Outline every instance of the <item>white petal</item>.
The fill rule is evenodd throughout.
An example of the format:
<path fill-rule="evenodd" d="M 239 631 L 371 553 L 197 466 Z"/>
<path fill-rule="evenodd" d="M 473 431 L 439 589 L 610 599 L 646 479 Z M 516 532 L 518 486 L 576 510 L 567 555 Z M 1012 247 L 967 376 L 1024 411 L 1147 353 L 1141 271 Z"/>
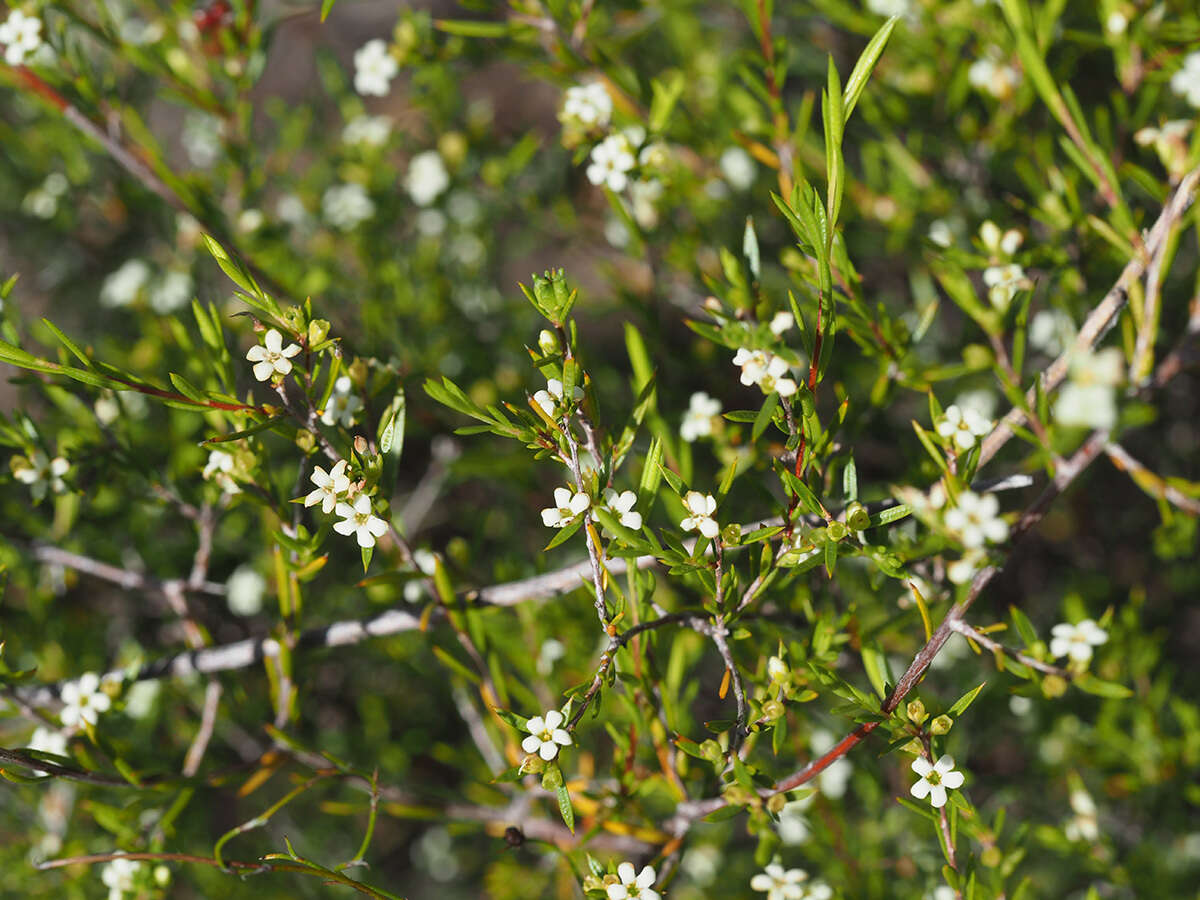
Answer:
<path fill-rule="evenodd" d="M 546 508 L 541 510 L 541 514 L 543 522 L 546 527 L 561 527 L 562 523 L 561 518 L 556 508 Z"/>
<path fill-rule="evenodd" d="M 535 716 L 527 721 L 526 728 L 531 734 L 540 734 L 546 730 L 546 724 L 544 719 L 540 716 Z"/>
<path fill-rule="evenodd" d="M 616 884 L 609 884 L 606 890 L 609 900 L 625 900 L 629 897 L 628 890 L 624 885 Z"/>
<path fill-rule="evenodd" d="M 942 783 L 946 788 L 955 789 L 962 787 L 965 780 L 964 775 L 960 772 L 956 771 L 952 771 L 946 773 L 942 778 Z"/>
<path fill-rule="evenodd" d="M 348 536 L 354 532 L 356 528 L 354 521 L 351 519 L 346 519 L 334 523 L 333 526 L 334 531 L 342 535 Z"/>
<path fill-rule="evenodd" d="M 539 754 L 543 760 L 549 761 L 555 758 L 558 752 L 558 745 L 552 742 L 548 741 L 542 743 L 539 749 Z"/>
<path fill-rule="evenodd" d="M 79 692 L 83 695 L 93 694 L 98 688 L 100 683 L 99 677 L 96 673 L 88 672 L 81 676 L 78 681 Z"/>
<path fill-rule="evenodd" d="M 641 889 L 649 888 L 654 884 L 655 878 L 655 870 L 647 864 L 638 875 L 635 884 Z"/>
<path fill-rule="evenodd" d="M 931 786 L 930 791 L 930 801 L 932 806 L 939 809 L 945 806 L 947 799 L 946 788 L 939 784 Z"/>
<path fill-rule="evenodd" d="M 933 769 L 942 775 L 954 769 L 955 763 L 951 755 L 942 755 L 934 765 Z"/>
<path fill-rule="evenodd" d="M 376 542 L 374 535 L 370 531 L 367 527 L 363 526 L 356 529 L 357 542 L 359 546 L 365 549 L 373 548 Z"/>
<path fill-rule="evenodd" d="M 263 361 L 267 356 L 267 351 L 262 345 L 256 344 L 247 350 L 246 358 L 248 361 L 257 362 Z"/>
<path fill-rule="evenodd" d="M 911 765 L 911 769 L 916 773 L 923 778 L 931 773 L 935 769 L 929 761 L 922 757 L 915 758 Z"/>
<path fill-rule="evenodd" d="M 641 530 L 643 520 L 641 514 L 635 511 L 624 514 L 620 519 L 620 523 L 626 527 L 635 530 Z"/>
<path fill-rule="evenodd" d="M 295 356 L 301 352 L 301 347 L 298 345 L 293 343 L 281 351 L 281 355 L 286 358 L 290 358 Z"/>
<path fill-rule="evenodd" d="M 253 373 L 255 378 L 260 381 L 266 381 L 271 378 L 275 371 L 275 366 L 271 363 L 266 361 L 262 361 L 253 366 Z"/>
<path fill-rule="evenodd" d="M 563 716 L 561 712 L 557 710 L 551 710 L 546 713 L 544 717 L 544 724 L 545 730 L 553 730 L 558 728 L 561 724 L 563 720 Z"/>
<path fill-rule="evenodd" d="M 278 355 L 282 348 L 282 335 L 277 329 L 270 329 L 266 334 L 264 338 L 264 344 L 267 350 Z"/>
<path fill-rule="evenodd" d="M 566 488 L 560 487 L 555 489 L 553 494 L 554 498 L 555 506 L 559 508 L 568 508 L 571 501 L 571 492 Z"/>
<path fill-rule="evenodd" d="M 711 539 L 716 538 L 719 533 L 719 527 L 715 520 L 708 518 L 701 518 L 699 527 L 700 533 L 705 537 Z"/>
<path fill-rule="evenodd" d="M 284 358 L 280 358 L 275 361 L 274 365 L 275 371 L 283 375 L 289 374 L 292 370 L 293 366 L 289 359 Z"/>
<path fill-rule="evenodd" d="M 534 735 L 530 735 L 523 739 L 521 746 L 526 753 L 536 753 L 540 747 L 541 743 L 540 739 Z"/>
<path fill-rule="evenodd" d="M 620 882 L 624 885 L 634 884 L 636 880 L 636 871 L 632 863 L 626 862 L 622 862 L 618 867 L 617 872 Z"/>
<path fill-rule="evenodd" d="M 553 741 L 564 746 L 568 746 L 572 744 L 572 739 L 570 734 L 566 731 L 560 728 L 554 730 L 551 736 Z"/>

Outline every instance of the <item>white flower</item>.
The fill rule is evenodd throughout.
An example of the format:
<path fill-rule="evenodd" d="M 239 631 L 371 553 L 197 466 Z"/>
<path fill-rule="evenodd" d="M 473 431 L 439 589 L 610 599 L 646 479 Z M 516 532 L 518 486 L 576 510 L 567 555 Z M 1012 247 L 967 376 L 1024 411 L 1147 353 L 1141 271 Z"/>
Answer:
<path fill-rule="evenodd" d="M 994 256 L 1012 257 L 1023 241 L 1023 236 L 1017 229 L 1008 229 L 1002 233 L 997 225 L 990 220 L 986 220 L 980 227 L 980 239 L 986 249 Z"/>
<path fill-rule="evenodd" d="M 975 575 L 987 560 L 983 551 L 973 550 L 967 552 L 960 558 L 947 566 L 946 575 L 950 582 L 957 585 L 965 584 L 973 580 Z"/>
<path fill-rule="evenodd" d="M 537 391 L 533 397 L 534 401 L 545 411 L 548 416 L 554 417 L 562 405 L 564 396 L 564 384 L 558 379 L 548 379 L 546 389 Z M 572 394 L 575 401 L 583 399 L 584 393 L 579 386 L 575 384 Z"/>
<path fill-rule="evenodd" d="M 988 434 L 992 427 L 991 423 L 972 408 L 961 409 L 956 405 L 951 405 L 945 410 L 944 415 L 937 425 L 937 433 L 948 440 L 952 439 L 963 452 L 970 449 L 976 444 L 976 438 Z"/>
<path fill-rule="evenodd" d="M 242 491 L 232 477 L 235 461 L 233 455 L 223 450 L 215 449 L 210 452 L 208 460 L 204 468 L 202 475 L 205 480 L 214 480 L 226 494 L 236 494 Z"/>
<path fill-rule="evenodd" d="M 591 162 L 586 171 L 587 178 L 593 185 L 604 186 L 615 192 L 623 191 L 629 182 L 628 174 L 634 167 L 636 162 L 630 140 L 624 134 L 614 134 L 606 138 L 591 150 Z"/>
<path fill-rule="evenodd" d="M 149 291 L 149 302 L 152 309 L 159 314 L 168 314 L 181 308 L 187 304 L 192 297 L 193 282 L 189 272 L 173 270 L 166 273 Z"/>
<path fill-rule="evenodd" d="M 359 494 L 352 503 L 342 502 L 336 503 L 335 514 L 343 519 L 333 525 L 334 531 L 347 536 L 355 534 L 360 548 L 373 548 L 377 538 L 383 536 L 388 531 L 388 524 L 381 518 L 373 515 L 370 497 L 364 494 Z"/>
<path fill-rule="evenodd" d="M 620 524 L 635 531 L 642 527 L 642 515 L 633 509 L 637 500 L 636 494 L 631 490 L 627 490 L 619 494 L 614 489 L 605 489 L 604 494 L 605 505 L 618 517 Z"/>
<path fill-rule="evenodd" d="M 779 820 L 777 828 L 780 839 L 783 844 L 789 846 L 798 846 L 807 842 L 811 834 L 811 829 L 805 812 L 814 799 L 815 794 L 810 794 L 803 799 L 786 802 L 779 815 Z"/>
<path fill-rule="evenodd" d="M 805 870 L 796 868 L 785 870 L 777 862 L 766 866 L 765 871 L 752 877 L 750 884 L 752 890 L 765 892 L 768 900 L 827 900 L 832 896 L 832 889 L 821 882 L 808 883 L 809 876 Z"/>
<path fill-rule="evenodd" d="M 769 324 L 769 328 L 772 333 L 779 336 L 794 326 L 795 322 L 793 313 L 785 311 L 780 311 L 775 314 Z"/>
<path fill-rule="evenodd" d="M 1174 93 L 1184 98 L 1189 105 L 1200 108 L 1200 50 L 1189 54 L 1185 59 L 1181 69 L 1174 73 L 1170 81 L 1170 87 Z"/>
<path fill-rule="evenodd" d="M 638 156 L 639 165 L 647 169 L 666 169 L 672 161 L 672 155 L 670 147 L 662 141 L 656 141 L 647 145 L 640 150 Z"/>
<path fill-rule="evenodd" d="M 1029 287 L 1030 283 L 1020 265 L 1012 263 L 1004 265 L 988 267 L 983 274 L 983 280 L 988 289 L 988 297 L 993 306 L 1001 312 L 1005 312 L 1019 290 Z"/>
<path fill-rule="evenodd" d="M 784 660 L 777 656 L 773 655 L 769 657 L 767 665 L 767 672 L 769 679 L 773 682 L 781 682 L 789 676 L 790 670 L 787 664 Z"/>
<path fill-rule="evenodd" d="M 1008 526 L 999 516 L 999 502 L 993 494 L 979 495 L 966 489 L 959 494 L 957 506 L 946 511 L 943 522 L 950 531 L 955 532 L 966 547 L 974 549 L 983 547 L 987 542 L 997 543 L 1006 539 L 1009 531 Z"/>
<path fill-rule="evenodd" d="M 342 139 L 344 143 L 352 145 L 359 144 L 375 147 L 383 146 L 390 136 L 393 122 L 386 116 L 380 116 L 360 115 L 346 124 L 342 132 Z"/>
<path fill-rule="evenodd" d="M 570 87 L 566 90 L 564 102 L 558 118 L 565 123 L 575 123 L 586 129 L 606 127 L 611 119 L 613 108 L 612 98 L 601 82 L 592 82 L 588 84 Z"/>
<path fill-rule="evenodd" d="M 6 63 L 12 66 L 19 66 L 24 64 L 26 56 L 35 53 L 42 44 L 40 34 L 42 26 L 40 19 L 25 15 L 20 9 L 15 9 L 9 15 L 6 20 L 0 27 L 0 44 L 5 45 L 4 57 Z"/>
<path fill-rule="evenodd" d="M 942 219 L 938 219 L 931 222 L 928 232 L 928 236 L 931 242 L 944 248 L 950 247 L 953 242 L 953 232 L 948 222 Z"/>
<path fill-rule="evenodd" d="M 101 870 L 102 883 L 109 888 L 108 900 L 122 900 L 125 894 L 134 892 L 137 888 L 135 882 L 136 877 L 142 866 L 140 861 L 117 857 L 105 865 Z"/>
<path fill-rule="evenodd" d="M 428 206 L 450 186 L 450 177 L 440 153 L 436 150 L 428 150 L 417 154 L 410 161 L 405 183 L 406 188 L 415 203 L 420 206 Z"/>
<path fill-rule="evenodd" d="M 564 721 L 564 715 L 559 710 L 549 710 L 544 716 L 536 716 L 528 720 L 525 727 L 531 734 L 522 740 L 522 747 L 525 752 L 531 754 L 536 752 L 543 760 L 549 761 L 554 759 L 559 751 L 559 746 L 568 746 L 572 744 L 571 735 L 561 727 Z"/>
<path fill-rule="evenodd" d="M 449 215 L 456 224 L 464 228 L 471 228 L 478 224 L 482 218 L 483 212 L 482 204 L 474 194 L 466 190 L 457 190 L 448 197 L 446 203 L 446 208 Z"/>
<path fill-rule="evenodd" d="M 945 806 L 947 799 L 947 789 L 956 789 L 961 787 L 965 780 L 963 774 L 954 770 L 955 763 L 950 755 L 942 755 L 936 763 L 931 763 L 923 757 L 919 757 L 912 762 L 911 769 L 921 777 L 909 790 L 916 799 L 923 799 L 928 796 L 933 807 L 939 809 Z"/>
<path fill-rule="evenodd" d="M 35 501 L 41 501 L 49 491 L 56 494 L 66 491 L 66 485 L 62 477 L 70 470 L 70 463 L 60 455 L 50 460 L 41 449 L 34 449 L 30 454 L 29 459 L 18 458 L 19 462 L 15 464 L 13 475 L 19 481 L 29 485 Z"/>
<path fill-rule="evenodd" d="M 111 700 L 107 694 L 99 691 L 100 679 L 98 675 L 90 672 L 84 674 L 76 681 L 69 682 L 62 686 L 61 696 L 64 706 L 60 713 L 60 719 L 65 726 L 72 727 L 83 721 L 95 726 L 100 713 L 107 711 L 111 705 Z"/>
<path fill-rule="evenodd" d="M 362 185 L 355 183 L 348 183 L 329 187 L 322 196 L 322 212 L 325 218 L 339 230 L 350 231 L 374 215 L 375 205 Z"/>
<path fill-rule="evenodd" d="M 282 334 L 272 327 L 265 335 L 262 345 L 256 344 L 247 351 L 246 359 L 254 364 L 253 369 L 254 377 L 260 381 L 267 381 L 276 374 L 285 376 L 293 370 L 290 359 L 301 352 L 300 346 L 292 342 L 285 348 L 282 343 Z"/>
<path fill-rule="evenodd" d="M 332 392 L 321 416 L 322 423 L 328 426 L 341 425 L 349 429 L 353 424 L 355 415 L 362 406 L 362 400 L 353 390 L 352 382 L 349 376 L 341 376 L 336 381 Z"/>
<path fill-rule="evenodd" d="M 1043 309 L 1034 314 L 1030 322 L 1028 333 L 1028 341 L 1031 346 L 1047 355 L 1056 356 L 1061 353 L 1066 343 L 1073 341 L 1075 333 L 1074 322 L 1068 314 L 1058 309 Z"/>
<path fill-rule="evenodd" d="M 280 197 L 276 205 L 276 215 L 278 219 L 295 228 L 303 228 L 309 224 L 309 214 L 302 199 L 295 194 L 289 193 Z"/>
<path fill-rule="evenodd" d="M 226 582 L 226 602 L 231 612 L 242 617 L 257 615 L 261 610 L 267 585 L 265 578 L 251 566 L 244 565 L 237 568 Z"/>
<path fill-rule="evenodd" d="M 734 188 L 738 190 L 747 190 L 753 185 L 756 177 L 756 170 L 754 160 L 749 153 L 740 147 L 730 147 L 723 152 L 718 162 L 718 166 L 725 180 Z"/>
<path fill-rule="evenodd" d="M 721 411 L 722 406 L 719 400 L 711 397 L 705 392 L 696 392 L 691 395 L 688 410 L 685 414 L 680 427 L 680 434 L 685 442 L 693 442 L 702 437 L 710 437 L 713 432 L 713 420 Z"/>
<path fill-rule="evenodd" d="M 1112 428 L 1117 422 L 1116 387 L 1123 381 L 1123 358 L 1120 349 L 1113 347 L 1094 353 L 1077 354 L 1071 361 L 1069 380 L 1060 392 L 1054 407 L 1054 419 L 1059 425 L 1094 428 Z"/>
<path fill-rule="evenodd" d="M 1097 841 L 1100 835 L 1096 806 L 1090 794 L 1081 788 L 1070 791 L 1069 802 L 1075 816 L 1064 826 L 1064 834 L 1070 841 Z"/>
<path fill-rule="evenodd" d="M 1108 634 L 1091 619 L 1085 619 L 1076 625 L 1061 623 L 1054 626 L 1051 630 L 1052 637 L 1049 648 L 1051 656 L 1055 658 L 1066 656 L 1076 663 L 1087 663 L 1093 656 L 1093 647 L 1107 643 Z"/>
<path fill-rule="evenodd" d="M 108 307 L 118 307 L 128 305 L 136 299 L 149 280 L 151 268 L 141 259 L 130 259 L 115 271 L 107 276 L 101 287 L 99 298 L 101 305 Z"/>
<path fill-rule="evenodd" d="M 788 363 L 783 358 L 761 350 L 753 350 L 739 347 L 732 362 L 742 368 L 740 379 L 743 385 L 756 385 L 766 394 L 777 392 L 784 398 L 794 395 L 798 389 L 796 382 L 791 377 L 784 377 L 790 370 Z"/>
<path fill-rule="evenodd" d="M 867 0 L 866 6 L 869 11 L 877 15 L 886 17 L 899 16 L 906 16 L 911 12 L 910 4 L 910 0 Z"/>
<path fill-rule="evenodd" d="M 968 70 L 968 82 L 978 90 L 991 94 L 994 98 L 1002 100 L 1009 98 L 1021 83 L 1021 74 L 1007 63 L 999 63 L 988 56 L 973 63 Z M 999 53 L 994 49 L 991 53 Z"/>
<path fill-rule="evenodd" d="M 647 230 L 655 228 L 659 221 L 659 214 L 656 204 L 663 194 L 664 190 L 662 182 L 657 179 L 637 179 L 630 184 L 629 194 L 633 217 L 640 227 Z"/>
<path fill-rule="evenodd" d="M 189 113 L 184 123 L 182 141 L 190 162 L 197 167 L 206 168 L 212 165 L 221 153 L 222 121 L 215 116 L 199 113 Z"/>
<path fill-rule="evenodd" d="M 125 704 L 124 710 L 127 715 L 135 719 L 145 719 L 153 710 L 154 704 L 161 690 L 161 683 L 157 680 L 145 680 L 136 682 L 129 688 L 124 697 Z"/>
<path fill-rule="evenodd" d="M 996 394 L 986 389 L 967 390 L 957 396 L 954 402 L 964 411 L 970 409 L 985 420 L 992 419 L 996 410 L 997 400 Z"/>
<path fill-rule="evenodd" d="M 623 862 L 618 866 L 617 873 L 619 883 L 609 884 L 606 889 L 606 893 L 609 900 L 627 900 L 627 898 L 638 898 L 638 900 L 660 900 L 660 894 L 651 888 L 656 879 L 655 870 L 649 866 L 644 866 L 640 872 L 635 874 L 635 869 L 632 863 Z"/>
<path fill-rule="evenodd" d="M 328 472 L 316 465 L 309 478 L 317 487 L 305 497 L 304 506 L 310 507 L 318 503 L 322 504 L 322 512 L 328 514 L 333 510 L 342 496 L 349 490 L 350 480 L 346 474 L 347 460 L 343 459 L 333 465 Z"/>
<path fill-rule="evenodd" d="M 536 666 L 539 673 L 544 676 L 548 675 L 552 672 L 554 663 L 566 655 L 566 646 L 560 641 L 554 638 L 548 638 L 541 645 L 537 659 Z"/>
<path fill-rule="evenodd" d="M 547 527 L 562 528 L 570 524 L 590 506 L 590 499 L 586 493 L 580 492 L 573 493 L 567 488 L 561 487 L 555 489 L 554 494 L 555 507 L 546 508 L 541 511 L 542 520 Z"/>
<path fill-rule="evenodd" d="M 688 491 L 683 501 L 684 505 L 691 514 L 680 522 L 680 527 L 686 531 L 697 530 L 706 538 L 711 539 L 716 538 L 719 532 L 719 527 L 713 516 L 717 505 L 714 497 L 710 494 L 706 495 L 696 491 Z"/>
<path fill-rule="evenodd" d="M 387 96 L 390 88 L 390 81 L 398 73 L 398 65 L 395 59 L 391 56 L 387 43 L 381 39 L 372 39 L 357 50 L 354 55 L 355 74 L 354 79 L 355 90 L 361 95 Z"/>

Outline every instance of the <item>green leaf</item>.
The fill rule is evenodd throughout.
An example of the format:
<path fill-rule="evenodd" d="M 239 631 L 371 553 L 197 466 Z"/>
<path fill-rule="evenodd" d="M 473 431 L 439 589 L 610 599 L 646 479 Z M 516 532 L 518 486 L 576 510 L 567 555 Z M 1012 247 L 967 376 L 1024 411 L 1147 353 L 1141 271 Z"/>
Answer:
<path fill-rule="evenodd" d="M 752 427 L 752 440 L 757 441 L 770 423 L 773 415 L 779 404 L 780 400 L 778 393 L 772 391 L 765 399 L 764 403 L 757 414 Z"/>
<path fill-rule="evenodd" d="M 557 797 L 558 807 L 563 820 L 569 831 L 574 834 L 575 819 L 569 793 L 565 785 L 560 785 L 557 789 Z"/>
<path fill-rule="evenodd" d="M 884 699 L 887 694 L 886 664 L 881 651 L 876 647 L 863 644 L 861 651 L 862 660 L 867 676 L 880 699 Z"/>
<path fill-rule="evenodd" d="M 961 715 L 974 701 L 987 683 L 984 682 L 961 696 L 948 710 L 948 714 L 954 717 Z"/>
<path fill-rule="evenodd" d="M 406 400 L 404 390 L 400 387 L 381 420 L 381 430 L 379 436 L 379 445 L 382 453 L 387 454 L 394 449 L 397 457 L 401 455 L 403 447 L 406 416 Z"/>
<path fill-rule="evenodd" d="M 1028 617 L 1019 609 L 1014 606 L 1010 606 L 1010 615 L 1015 626 L 1023 641 L 1026 648 L 1030 647 L 1038 641 L 1037 633 Z"/>
<path fill-rule="evenodd" d="M 876 32 L 860 56 L 845 86 L 842 103 L 844 120 L 848 121 L 880 57 L 888 42 L 899 17 L 894 15 Z"/>
<path fill-rule="evenodd" d="M 332 9 L 337 0 L 322 0 L 322 3 L 320 15 L 320 21 L 324 22 Z"/>
<path fill-rule="evenodd" d="M 444 32 L 464 37 L 487 38 L 498 38 L 506 36 L 509 32 L 509 26 L 506 21 L 492 22 L 493 21 L 435 19 L 433 23 L 434 27 Z"/>
<path fill-rule="evenodd" d="M 1132 690 L 1120 684 L 1099 679 L 1088 672 L 1077 677 L 1073 682 L 1083 691 L 1101 697 L 1113 699 L 1125 699 L 1134 695 Z"/>
<path fill-rule="evenodd" d="M 843 492 L 847 502 L 855 502 L 858 498 L 858 486 L 856 466 L 852 456 L 847 463 L 843 473 Z"/>
<path fill-rule="evenodd" d="M 584 519 L 581 514 L 570 524 L 561 528 L 551 541 L 547 544 L 543 551 L 544 552 L 548 551 L 560 545 L 571 538 L 580 528 L 583 524 Z"/>
<path fill-rule="evenodd" d="M 897 504 L 881 511 L 871 516 L 871 523 L 872 527 L 877 527 L 889 524 L 907 517 L 912 514 L 912 508 L 905 504 Z"/>
<path fill-rule="evenodd" d="M 81 361 L 86 368 L 93 369 L 93 364 L 89 357 L 68 337 L 55 325 L 46 318 L 42 318 L 42 322 L 48 327 L 59 341 L 63 344 L 65 348 Z"/>
<path fill-rule="evenodd" d="M 289 420 L 289 415 L 282 414 L 267 419 L 248 428 L 228 434 L 211 437 L 201 443 L 206 444 L 212 444 L 228 442 L 242 439 L 273 428 L 280 423 Z"/>

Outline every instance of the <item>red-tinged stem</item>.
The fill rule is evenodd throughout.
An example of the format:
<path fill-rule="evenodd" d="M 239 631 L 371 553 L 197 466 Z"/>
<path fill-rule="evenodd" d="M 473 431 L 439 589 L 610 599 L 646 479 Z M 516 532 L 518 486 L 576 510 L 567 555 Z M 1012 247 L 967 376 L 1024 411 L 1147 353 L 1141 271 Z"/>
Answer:
<path fill-rule="evenodd" d="M 879 725 L 879 721 L 871 721 L 862 724 L 823 755 L 804 768 L 779 782 L 771 789 L 771 793 L 780 793 L 792 790 L 805 784 L 863 740 Z"/>

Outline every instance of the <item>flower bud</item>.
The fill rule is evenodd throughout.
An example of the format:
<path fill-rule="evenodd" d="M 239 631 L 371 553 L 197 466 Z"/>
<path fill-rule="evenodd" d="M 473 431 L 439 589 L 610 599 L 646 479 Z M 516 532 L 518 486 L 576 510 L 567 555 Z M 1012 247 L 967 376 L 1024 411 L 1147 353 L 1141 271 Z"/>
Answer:
<path fill-rule="evenodd" d="M 727 546 L 735 546 L 740 542 L 741 534 L 741 527 L 739 523 L 731 523 L 722 530 L 721 537 L 722 543 Z"/>
<path fill-rule="evenodd" d="M 521 774 L 537 774 L 542 772 L 545 767 L 545 761 L 536 753 L 526 755 L 522 761 L 519 770 Z"/>
<path fill-rule="evenodd" d="M 768 811 L 777 815 L 781 812 L 787 802 L 786 794 L 778 793 L 773 795 L 768 799 L 766 804 Z"/>
<path fill-rule="evenodd" d="M 559 351 L 559 343 L 556 335 L 551 331 L 547 329 L 542 329 L 538 336 L 538 345 L 544 355 L 549 356 L 556 355 Z"/>
<path fill-rule="evenodd" d="M 784 704 L 775 699 L 771 699 L 764 702 L 762 708 L 763 716 L 772 721 L 776 720 L 783 716 L 785 712 Z"/>
<path fill-rule="evenodd" d="M 980 857 L 982 864 L 990 868 L 994 868 L 1002 862 L 1003 857 L 1002 853 L 998 847 L 992 846 L 984 850 Z"/>
<path fill-rule="evenodd" d="M 833 521 L 827 527 L 827 531 L 829 538 L 835 542 L 841 542 L 848 534 L 848 528 L 843 522 Z"/>
<path fill-rule="evenodd" d="M 917 724 L 921 724 L 927 717 L 927 713 L 922 701 L 918 699 L 909 702 L 906 708 L 906 712 L 909 719 Z"/>
<path fill-rule="evenodd" d="M 707 739 L 700 744 L 700 751 L 702 755 L 706 760 L 715 765 L 722 763 L 724 759 L 724 754 L 719 744 L 714 739 Z"/>
<path fill-rule="evenodd" d="M 466 155 L 468 148 L 467 140 L 461 133 L 452 131 L 443 134 L 438 141 L 438 150 L 450 169 L 456 169 L 462 162 Z"/>
<path fill-rule="evenodd" d="M 734 783 L 727 786 L 723 792 L 723 797 L 727 804 L 734 806 L 745 805 L 750 804 L 759 799 L 756 795 L 739 784 Z"/>
<path fill-rule="evenodd" d="M 930 732 L 934 735 L 943 735 L 947 733 L 951 730 L 953 724 L 953 720 L 950 716 L 943 714 L 935 718 L 930 725 Z"/>
<path fill-rule="evenodd" d="M 308 324 L 307 335 L 307 342 L 310 348 L 320 343 L 327 339 L 330 329 L 330 324 L 327 320 L 321 319 L 314 319 Z"/>
<path fill-rule="evenodd" d="M 858 531 L 864 530 L 870 526 L 870 515 L 864 506 L 860 502 L 854 501 L 847 506 L 845 518 L 846 524 L 852 529 Z"/>
<path fill-rule="evenodd" d="M 356 435 L 354 438 L 353 444 L 355 452 L 361 455 L 365 455 L 367 451 L 368 447 L 366 440 L 362 435 Z"/>
<path fill-rule="evenodd" d="M 772 682 L 782 682 L 790 673 L 788 666 L 782 659 L 776 656 L 771 656 L 768 661 L 767 668 L 767 672 L 769 677 Z"/>
<path fill-rule="evenodd" d="M 1067 681 L 1060 676 L 1056 675 L 1048 675 L 1043 681 L 1041 686 L 1044 696 L 1050 699 L 1056 698 L 1062 696 L 1066 692 L 1068 685 Z"/>
<path fill-rule="evenodd" d="M 555 791 L 563 785 L 563 776 L 561 770 L 558 765 L 548 765 L 545 769 L 542 775 L 541 784 L 543 788 L 548 791 Z"/>

